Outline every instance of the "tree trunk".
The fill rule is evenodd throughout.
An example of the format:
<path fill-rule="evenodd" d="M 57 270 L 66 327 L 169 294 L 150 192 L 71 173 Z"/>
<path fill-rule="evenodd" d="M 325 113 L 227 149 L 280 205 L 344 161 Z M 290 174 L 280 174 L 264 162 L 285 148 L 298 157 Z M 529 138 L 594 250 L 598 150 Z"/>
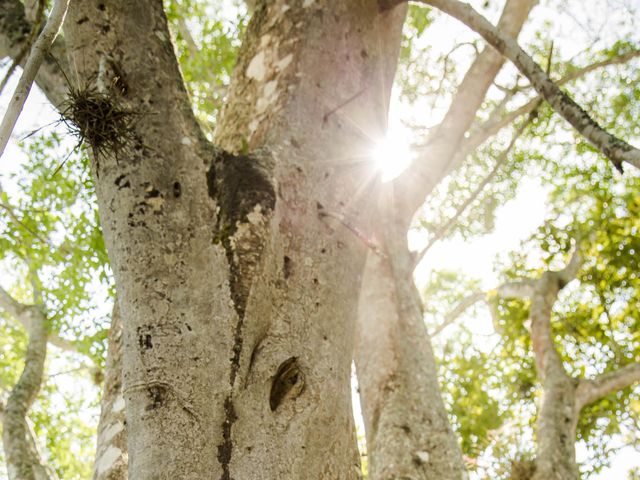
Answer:
<path fill-rule="evenodd" d="M 580 478 L 575 456 L 575 444 L 578 415 L 576 408 L 576 393 L 577 380 L 565 375 L 545 380 L 543 387 L 543 396 L 538 413 L 537 426 L 537 447 L 533 480 L 576 480 Z"/>
<path fill-rule="evenodd" d="M 378 232 L 385 244 L 385 256 L 369 255 L 362 284 L 359 313 L 360 324 L 355 356 L 370 459 L 370 472 L 372 480 L 406 478 L 418 479 L 437 478 L 458 480 L 464 477 L 464 466 L 457 440 L 451 429 L 438 384 L 437 367 L 423 320 L 421 300 L 411 276 L 405 273 L 412 270 L 413 259 L 406 245 L 406 225 L 397 225 L 393 222 L 395 206 L 390 194 L 381 197 L 385 231 Z"/>
<path fill-rule="evenodd" d="M 557 272 L 545 272 L 536 283 L 531 301 L 531 334 L 538 375 L 542 383 L 543 394 L 538 411 L 537 426 L 537 447 L 533 480 L 579 480 L 579 472 L 575 457 L 575 447 L 576 429 L 579 413 L 576 407 L 576 390 L 579 382 L 568 374 L 555 347 L 551 325 L 551 313 L 559 292 L 565 282 Z"/>
<path fill-rule="evenodd" d="M 465 468 L 457 440 L 450 426 L 438 384 L 436 362 L 432 352 L 431 341 L 423 323 L 421 301 L 413 281 L 414 264 L 407 249 L 406 233 L 414 211 L 438 182 L 455 167 L 454 156 L 487 92 L 505 60 L 490 47 L 486 48 L 471 65 L 442 123 L 427 145 L 430 156 L 417 163 L 398 179 L 398 184 L 380 199 L 388 213 L 380 217 L 376 227 L 379 237 L 385 238 L 386 258 L 370 253 L 367 259 L 361 293 L 355 358 L 366 430 L 371 475 L 373 479 L 412 478 L 438 478 L 456 480 L 463 478 Z M 516 38 L 537 0 L 509 0 L 506 4 L 498 25 L 502 31 Z"/>
<path fill-rule="evenodd" d="M 365 155 L 384 128 L 390 84 L 383 72 L 396 61 L 382 47 L 399 43 L 402 15 L 380 11 L 373 1 L 306 0 L 293 6 L 280 1 L 258 3 L 247 32 L 227 105 L 216 134 L 219 147 L 212 148 L 197 129 L 178 70 L 160 1 L 110 1 L 73 3 L 66 24 L 67 40 L 80 76 L 78 85 L 93 88 L 116 109 L 135 112 L 129 131 L 115 143 L 97 144 L 103 132 L 86 131 L 94 149 L 93 169 L 105 238 L 116 280 L 123 321 L 123 363 L 130 478 L 142 479 L 358 478 L 359 473 L 350 399 L 350 368 L 359 281 L 367 247 L 349 224 L 367 201 L 361 194 L 373 167 Z"/>
<path fill-rule="evenodd" d="M 127 480 L 127 459 L 125 417 L 125 403 L 122 390 L 122 323 L 117 303 L 114 306 L 108 340 L 109 344 L 103 392 L 101 402 L 101 414 L 98 429 L 96 459 L 94 467 L 93 480 Z"/>

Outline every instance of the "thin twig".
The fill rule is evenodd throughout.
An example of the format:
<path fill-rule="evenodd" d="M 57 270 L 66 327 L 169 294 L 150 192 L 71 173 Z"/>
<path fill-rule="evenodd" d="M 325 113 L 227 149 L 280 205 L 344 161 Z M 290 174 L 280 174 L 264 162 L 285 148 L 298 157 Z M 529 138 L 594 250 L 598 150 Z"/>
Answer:
<path fill-rule="evenodd" d="M 420 263 L 426 254 L 434 244 L 443 238 L 444 236 L 457 221 L 466 210 L 477 198 L 484 189 L 492 180 L 500 169 L 506 162 L 510 153 L 518 139 L 531 122 L 533 117 L 529 117 L 527 121 L 521 125 L 515 133 L 506 149 L 501 152 L 497 159 L 496 163 L 492 169 L 485 177 L 463 204 L 459 206 L 455 213 L 443 226 L 438 229 L 425 248 L 416 256 L 415 267 Z"/>
<path fill-rule="evenodd" d="M 45 56 L 51 47 L 56 37 L 65 16 L 69 2 L 69 0 L 56 0 L 52 9 L 49 17 L 41 33 L 35 43 L 26 63 L 21 77 L 13 95 L 10 100 L 8 107 L 0 127 L 0 158 L 4 152 L 16 123 L 24 105 L 36 76 L 38 70 Z"/>

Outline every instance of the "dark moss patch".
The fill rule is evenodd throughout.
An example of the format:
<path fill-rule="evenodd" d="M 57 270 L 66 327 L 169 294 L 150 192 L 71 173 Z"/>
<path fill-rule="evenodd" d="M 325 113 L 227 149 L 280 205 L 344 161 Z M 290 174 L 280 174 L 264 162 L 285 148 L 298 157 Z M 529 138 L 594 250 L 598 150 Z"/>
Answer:
<path fill-rule="evenodd" d="M 165 386 L 159 385 L 155 385 L 147 388 L 147 393 L 150 401 L 146 408 L 147 411 L 154 410 L 160 407 L 165 403 L 167 395 L 167 390 Z"/>
<path fill-rule="evenodd" d="M 284 256 L 283 261 L 283 270 L 284 278 L 287 279 L 290 277 L 292 270 L 292 262 L 289 256 Z"/>
<path fill-rule="evenodd" d="M 247 222 L 247 215 L 253 211 L 258 204 L 261 208 L 262 212 L 266 214 L 274 209 L 276 194 L 270 178 L 271 173 L 257 157 L 242 155 L 235 155 L 222 151 L 215 153 L 214 159 L 207 173 L 207 183 L 209 196 L 215 201 L 218 208 L 217 222 L 213 236 L 213 242 L 222 245 L 225 249 L 231 270 L 230 284 L 235 307 L 240 317 L 244 317 L 244 311 L 249 288 L 250 278 L 246 278 L 247 270 L 252 265 L 247 265 L 248 260 L 244 260 L 245 255 L 234 256 L 234 252 L 230 240 L 237 230 L 237 223 Z M 259 250 L 260 245 L 254 245 L 254 252 Z"/>
<path fill-rule="evenodd" d="M 231 236 L 235 231 L 236 222 L 245 220 L 247 215 L 259 204 L 263 211 L 272 210 L 275 204 L 275 192 L 270 179 L 270 172 L 262 166 L 257 158 L 245 155 L 235 155 L 222 151 L 216 155 L 212 164 L 207 173 L 208 195 L 215 200 L 219 208 L 218 223 L 218 230 L 222 230 L 227 224 L 227 236 Z"/>

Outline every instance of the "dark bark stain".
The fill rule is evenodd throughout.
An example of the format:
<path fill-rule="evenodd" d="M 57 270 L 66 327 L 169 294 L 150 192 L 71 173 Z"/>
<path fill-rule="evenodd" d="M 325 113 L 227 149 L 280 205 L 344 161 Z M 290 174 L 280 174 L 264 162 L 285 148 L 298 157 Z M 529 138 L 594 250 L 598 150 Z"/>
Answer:
<path fill-rule="evenodd" d="M 230 395 L 225 399 L 224 408 L 226 417 L 223 423 L 223 442 L 218 447 L 218 453 L 217 457 L 223 469 L 223 472 L 220 480 L 232 480 L 230 473 L 230 465 L 232 454 L 233 445 L 231 435 L 232 425 L 237 419 L 237 417 L 233 403 Z"/>
<path fill-rule="evenodd" d="M 167 389 L 163 386 L 159 385 L 156 385 L 148 387 L 147 392 L 150 402 L 146 407 L 146 411 L 155 410 L 164 405 L 167 395 Z"/>
<path fill-rule="evenodd" d="M 283 261 L 283 274 L 285 279 L 289 278 L 292 272 L 292 263 L 290 257 L 286 256 L 284 256 Z"/>
<path fill-rule="evenodd" d="M 258 255 L 235 255 L 231 243 L 231 238 L 236 232 L 238 222 L 246 222 L 247 215 L 259 204 L 264 215 L 274 210 L 276 197 L 274 187 L 270 180 L 270 173 L 255 156 L 235 155 L 220 150 L 215 155 L 207 174 L 208 195 L 215 201 L 219 210 L 213 241 L 217 244 L 221 244 L 225 249 L 231 270 L 230 284 L 235 308 L 241 318 L 243 318 L 251 280 L 245 271 L 254 267 L 262 245 L 252 245 L 252 252 L 258 252 Z"/>
<path fill-rule="evenodd" d="M 153 327 L 146 326 L 146 327 L 137 327 L 138 342 L 140 349 L 144 351 L 148 350 L 153 348 L 152 334 L 149 332 L 153 330 Z"/>
<path fill-rule="evenodd" d="M 125 176 L 124 174 L 119 176 L 115 179 L 114 183 L 118 188 L 120 190 L 124 188 L 130 188 L 131 185 L 129 180 L 126 179 L 126 174 Z"/>
<path fill-rule="evenodd" d="M 139 341 L 140 347 L 145 349 L 146 350 L 154 348 L 153 347 L 151 334 L 146 334 L 141 336 L 140 335 Z"/>
<path fill-rule="evenodd" d="M 179 198 L 181 195 L 181 185 L 180 183 L 176 181 L 173 185 L 173 194 L 174 198 Z"/>
<path fill-rule="evenodd" d="M 145 199 L 152 198 L 157 198 L 162 196 L 158 190 L 156 189 L 152 189 L 145 193 Z"/>
<path fill-rule="evenodd" d="M 378 0 L 378 3 L 380 12 L 384 12 L 393 8 L 399 4 L 407 0 Z"/>

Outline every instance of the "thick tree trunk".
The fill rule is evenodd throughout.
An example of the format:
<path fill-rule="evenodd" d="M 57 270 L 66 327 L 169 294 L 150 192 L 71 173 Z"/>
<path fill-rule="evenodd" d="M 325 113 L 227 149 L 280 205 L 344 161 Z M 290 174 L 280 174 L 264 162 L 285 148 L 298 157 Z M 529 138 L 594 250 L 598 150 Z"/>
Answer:
<path fill-rule="evenodd" d="M 368 322 L 368 328 L 360 331 L 356 352 L 361 401 L 364 415 L 371 478 L 375 480 L 405 478 L 420 479 L 424 478 L 461 479 L 464 473 L 462 458 L 456 438 L 451 429 L 441 396 L 437 378 L 437 366 L 423 321 L 417 292 L 410 278 L 401 287 L 389 288 L 397 283 L 387 259 L 371 255 L 368 259 L 362 286 L 359 317 L 371 319 L 385 317 L 385 321 Z M 413 312 L 398 307 L 398 295 L 405 296 Z"/>
<path fill-rule="evenodd" d="M 125 403 L 122 388 L 122 323 L 117 303 L 113 310 L 110 330 L 108 340 L 109 344 L 101 406 L 101 413 L 98 428 L 96 457 L 93 480 L 127 480 L 127 459 L 125 417 Z"/>
<path fill-rule="evenodd" d="M 393 11 L 381 13 L 375 1 L 302 1 L 292 6 L 281 1 L 258 3 L 245 40 L 226 110 L 216 132 L 220 151 L 205 142 L 191 113 L 173 54 L 161 2 L 113 0 L 73 4 L 66 23 L 67 38 L 82 85 L 108 89 L 102 94 L 117 107 L 136 111 L 131 135 L 117 152 L 94 145 L 94 170 L 104 234 L 115 275 L 123 321 L 123 358 L 130 478 L 143 479 L 358 478 L 359 472 L 350 402 L 350 367 L 359 280 L 367 247 L 349 224 L 366 202 L 360 194 L 372 167 L 364 155 L 384 128 L 390 85 L 383 73 L 394 61 L 381 46 L 398 44 L 402 17 Z"/>
<path fill-rule="evenodd" d="M 577 381 L 569 376 L 564 375 L 546 379 L 543 386 L 543 395 L 538 413 L 537 426 L 537 447 L 535 461 L 535 472 L 532 480 L 576 480 L 580 478 L 575 456 L 576 427 L 579 414 L 576 410 L 576 391 Z"/>
<path fill-rule="evenodd" d="M 376 230 L 381 238 L 386 237 L 387 258 L 369 252 L 362 284 L 355 357 L 365 422 L 372 479 L 413 478 L 437 478 L 457 480 L 463 477 L 465 469 L 457 440 L 450 427 L 438 384 L 436 363 L 423 321 L 421 303 L 412 278 L 414 266 L 406 246 L 406 231 L 414 211 L 438 182 L 455 167 L 453 157 L 504 60 L 497 52 L 488 46 L 471 65 L 446 116 L 427 146 L 429 157 L 413 166 L 399 180 L 395 190 L 381 198 L 388 213 L 380 218 Z M 517 36 L 537 0 L 511 0 L 506 3 L 498 28 L 510 35 Z"/>

